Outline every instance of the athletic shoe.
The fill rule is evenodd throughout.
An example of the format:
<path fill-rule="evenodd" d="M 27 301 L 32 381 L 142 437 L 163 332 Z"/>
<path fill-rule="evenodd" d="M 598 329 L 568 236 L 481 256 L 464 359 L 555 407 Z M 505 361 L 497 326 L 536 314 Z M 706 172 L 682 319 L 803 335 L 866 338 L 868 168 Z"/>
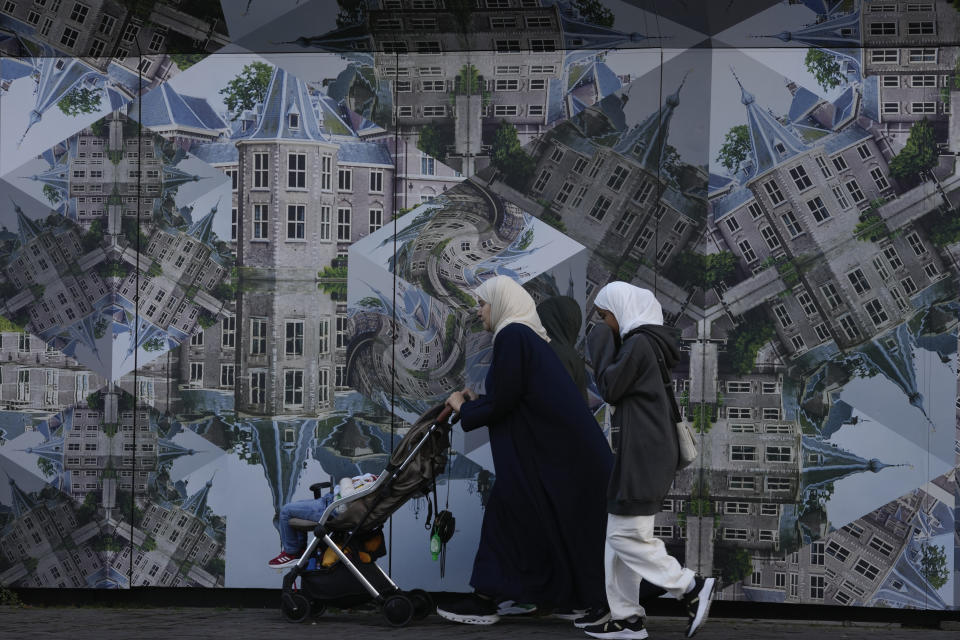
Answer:
<path fill-rule="evenodd" d="M 574 621 L 582 617 L 588 613 L 588 611 L 584 609 L 556 609 L 551 613 L 551 617 L 570 621 Z"/>
<path fill-rule="evenodd" d="M 449 605 L 437 608 L 437 613 L 443 618 L 459 623 L 477 625 L 489 625 L 498 622 L 497 605 L 490 599 L 482 597 L 475 593 L 466 596 Z"/>
<path fill-rule="evenodd" d="M 625 620 L 609 620 L 605 623 L 587 627 L 584 630 L 588 636 L 605 639 L 620 640 L 642 640 L 648 637 L 648 633 L 644 626 L 643 617 L 638 617 L 635 621 Z"/>
<path fill-rule="evenodd" d="M 501 616 L 511 616 L 526 615 L 537 611 L 537 605 L 530 603 L 519 603 L 512 600 L 506 600 L 498 603 L 498 607 L 497 614 Z"/>
<path fill-rule="evenodd" d="M 712 594 L 715 584 L 715 578 L 704 578 L 696 576 L 694 588 L 683 596 L 682 601 L 688 615 L 688 624 L 686 637 L 691 638 L 708 618 Z"/>
<path fill-rule="evenodd" d="M 606 607 L 590 608 L 585 615 L 574 620 L 575 627 L 582 629 L 593 626 L 600 625 L 610 620 L 610 610 Z"/>
<path fill-rule="evenodd" d="M 293 556 L 282 551 L 279 555 L 269 561 L 268 566 L 274 569 L 282 569 L 291 567 L 297 564 L 299 560 L 299 556 Z"/>

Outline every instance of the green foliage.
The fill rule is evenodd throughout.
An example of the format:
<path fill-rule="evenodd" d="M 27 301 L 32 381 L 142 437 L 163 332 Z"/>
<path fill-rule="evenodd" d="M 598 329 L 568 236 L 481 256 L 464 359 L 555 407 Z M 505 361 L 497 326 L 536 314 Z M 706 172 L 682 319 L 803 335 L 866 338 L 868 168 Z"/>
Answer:
<path fill-rule="evenodd" d="M 458 319 L 456 314 L 451 313 L 446 317 L 444 335 L 444 350 L 443 352 L 445 356 L 452 351 L 457 334 L 457 329 Z"/>
<path fill-rule="evenodd" d="M 638 261 L 631 259 L 627 259 L 620 264 L 617 270 L 616 279 L 626 282 L 631 282 L 636 277 L 638 269 L 640 265 Z"/>
<path fill-rule="evenodd" d="M 63 200 L 58 189 L 48 184 L 43 186 L 42 191 L 43 194 L 52 205 L 56 205 Z"/>
<path fill-rule="evenodd" d="M 199 287 L 196 285 L 192 285 L 186 289 L 184 296 L 185 300 L 190 300 L 191 302 L 199 291 Z"/>
<path fill-rule="evenodd" d="M 669 275 L 679 286 L 690 285 L 700 286 L 706 289 L 715 286 L 734 273 L 737 263 L 737 258 L 733 253 L 726 251 L 714 254 L 706 255 L 684 250 L 676 259 Z"/>
<path fill-rule="evenodd" d="M 587 22 L 600 26 L 609 28 L 613 27 L 615 17 L 612 11 L 608 8 L 599 0 L 574 0 L 573 5 L 579 12 L 582 18 Z"/>
<path fill-rule="evenodd" d="M 491 152 L 491 164 L 504 175 L 504 179 L 508 185 L 516 189 L 522 190 L 533 175 L 536 165 L 536 161 L 526 153 L 520 143 L 516 128 L 504 120 L 496 131 Z"/>
<path fill-rule="evenodd" d="M 763 322 L 745 322 L 733 329 L 728 336 L 727 341 L 726 353 L 731 367 L 738 375 L 744 375 L 748 373 L 754 368 L 757 355 L 760 349 L 775 336 L 775 330 L 772 324 L 767 320 Z"/>
<path fill-rule="evenodd" d="M 82 527 L 92 521 L 97 509 L 97 501 L 96 493 L 91 492 L 86 495 L 82 504 L 75 510 L 75 517 L 78 523 L 78 527 Z"/>
<path fill-rule="evenodd" d="M 217 318 L 208 312 L 204 311 L 197 317 L 197 322 L 202 329 L 206 329 L 212 326 L 217 323 Z"/>
<path fill-rule="evenodd" d="M 140 546 L 140 549 L 145 552 L 156 550 L 157 544 L 155 540 L 152 535 L 147 535 L 143 542 Z"/>
<path fill-rule="evenodd" d="M 173 53 L 169 55 L 173 61 L 177 66 L 180 71 L 184 71 L 205 58 L 207 54 L 193 53 Z"/>
<path fill-rule="evenodd" d="M 892 236 L 892 233 L 885 221 L 881 216 L 878 210 L 886 201 L 882 198 L 873 201 L 868 209 L 864 210 L 860 215 L 858 224 L 854 227 L 854 235 L 858 240 L 863 241 L 876 242 Z"/>
<path fill-rule="evenodd" d="M 838 86 L 845 80 L 839 63 L 836 58 L 820 49 L 812 48 L 809 49 L 805 58 L 805 64 L 807 69 L 816 79 L 819 85 L 825 90 L 829 90 Z"/>
<path fill-rule="evenodd" d="M 715 408 L 713 404 L 697 404 L 692 407 L 691 411 L 692 415 L 693 429 L 698 433 L 708 433 L 713 425 L 713 419 Z"/>
<path fill-rule="evenodd" d="M 49 460 L 41 456 L 37 460 L 37 465 L 44 477 L 48 478 L 53 476 L 57 473 L 53 463 Z"/>
<path fill-rule="evenodd" d="M 24 329 L 24 325 L 18 324 L 7 318 L 0 315 L 0 332 L 22 332 Z M 1 293 L 0 292 L 0 298 L 8 297 Z M 3 283 L 4 285 L 13 283 Z"/>
<path fill-rule="evenodd" d="M 950 571 L 947 566 L 947 560 L 945 552 L 945 547 L 935 545 L 923 544 L 920 562 L 920 573 L 934 589 L 939 589 L 944 586 L 949 578 Z"/>
<path fill-rule="evenodd" d="M 540 219 L 552 227 L 563 233 L 566 233 L 567 229 L 564 222 L 559 214 L 551 210 L 545 210 Z"/>
<path fill-rule="evenodd" d="M 745 125 L 738 125 L 733 127 L 726 133 L 723 145 L 718 153 L 717 159 L 723 167 L 727 169 L 730 174 L 734 174 L 739 170 L 742 163 L 748 156 L 751 150 L 751 142 L 748 127 Z"/>
<path fill-rule="evenodd" d="M 890 172 L 897 180 L 914 180 L 922 173 L 928 171 L 937 165 L 939 154 L 933 128 L 925 117 L 912 125 L 908 139 L 904 147 L 889 163 Z"/>
<path fill-rule="evenodd" d="M 464 307 L 470 309 L 477 306 L 476 300 L 471 296 L 459 288 L 451 285 L 447 289 L 451 296 Z"/>
<path fill-rule="evenodd" d="M 73 117 L 82 114 L 89 114 L 98 111 L 100 107 L 102 91 L 98 89 L 90 89 L 83 87 L 77 87 L 63 97 L 57 104 L 58 107 L 65 115 Z"/>
<path fill-rule="evenodd" d="M 732 549 L 728 548 L 720 547 L 716 549 L 715 562 L 715 567 L 720 570 L 720 575 L 724 582 L 728 584 L 743 580 L 752 574 L 753 569 L 752 560 L 749 551 L 743 548 Z"/>
<path fill-rule="evenodd" d="M 0 586 L 0 606 L 16 607 L 20 608 L 24 606 L 17 592 L 5 587 Z"/>
<path fill-rule="evenodd" d="M 150 277 L 155 277 L 159 276 L 163 273 L 162 268 L 159 262 L 155 260 L 153 260 L 147 272 Z"/>
<path fill-rule="evenodd" d="M 231 115 L 231 120 L 236 120 L 244 110 L 252 109 L 266 98 L 266 92 L 273 73 L 273 66 L 262 62 L 256 61 L 244 66 L 240 73 L 218 92 L 224 96 L 224 103 Z"/>
<path fill-rule="evenodd" d="M 452 139 L 451 132 L 437 125 L 431 123 L 424 126 L 420 131 L 417 142 L 417 148 L 423 152 L 435 158 L 440 162 L 444 162 L 446 157 L 446 149 L 448 144 Z"/>
<path fill-rule="evenodd" d="M 95 220 L 91 225 L 89 230 L 82 236 L 81 243 L 85 252 L 90 252 L 97 248 L 103 242 L 103 227 L 100 220 Z"/>
<path fill-rule="evenodd" d="M 225 559 L 214 557 L 208 561 L 204 568 L 208 572 L 215 576 L 225 576 Z"/>
<path fill-rule="evenodd" d="M 104 403 L 102 395 L 96 391 L 89 394 L 86 399 L 87 408 L 98 411 L 102 411 Z"/>
<path fill-rule="evenodd" d="M 144 342 L 143 349 L 148 352 L 158 351 L 163 348 L 164 343 L 162 339 L 158 337 L 153 337 Z"/>
<path fill-rule="evenodd" d="M 960 242 L 960 209 L 955 209 L 949 213 L 938 217 L 931 223 L 929 231 L 931 240 L 936 247 L 943 247 Z"/>

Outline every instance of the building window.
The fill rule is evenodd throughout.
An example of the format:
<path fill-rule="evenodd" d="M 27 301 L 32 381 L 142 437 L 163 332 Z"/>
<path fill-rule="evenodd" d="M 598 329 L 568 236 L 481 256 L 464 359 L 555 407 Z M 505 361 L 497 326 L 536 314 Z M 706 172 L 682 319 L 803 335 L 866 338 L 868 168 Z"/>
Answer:
<path fill-rule="evenodd" d="M 116 23 L 116 18 L 108 14 L 104 14 L 98 27 L 99 32 L 105 35 L 109 35 L 111 34 Z"/>
<path fill-rule="evenodd" d="M 530 39 L 530 50 L 533 52 L 552 52 L 556 50 L 556 41 L 552 39 Z"/>
<path fill-rule="evenodd" d="M 290 356 L 303 356 L 304 321 L 299 320 L 295 321 L 286 321 L 285 326 L 285 355 Z"/>
<path fill-rule="evenodd" d="M 732 216 L 726 220 L 726 224 L 728 229 L 731 233 L 735 233 L 737 231 L 741 228 L 739 223 L 735 217 Z"/>
<path fill-rule="evenodd" d="M 190 346 L 203 346 L 204 342 L 203 337 L 204 335 L 202 331 L 191 335 L 190 342 Z M 153 308 L 153 305 L 150 307 Z"/>
<path fill-rule="evenodd" d="M 371 233 L 375 232 L 383 226 L 383 209 L 369 209 L 369 221 L 368 232 Z"/>
<path fill-rule="evenodd" d="M 791 488 L 791 482 L 789 478 L 777 477 L 771 477 L 766 479 L 766 491 L 789 491 Z"/>
<path fill-rule="evenodd" d="M 812 316 L 817 313 L 817 309 L 811 296 L 805 291 L 799 291 L 796 295 L 797 300 L 804 312 L 808 316 Z"/>
<path fill-rule="evenodd" d="M 869 26 L 871 36 L 893 36 L 897 34 L 897 22 L 872 22 Z"/>
<path fill-rule="evenodd" d="M 803 191 L 812 186 L 812 182 L 803 166 L 797 166 L 789 170 L 790 175 L 799 191 Z"/>
<path fill-rule="evenodd" d="M 534 192 L 541 193 L 543 192 L 550 180 L 552 176 L 552 172 L 546 169 L 543 169 L 534 184 L 533 189 Z"/>
<path fill-rule="evenodd" d="M 861 190 L 859 185 L 856 179 L 851 179 L 845 183 L 846 188 L 853 199 L 854 203 L 859 203 L 865 200 L 865 197 Z"/>
<path fill-rule="evenodd" d="M 238 226 L 238 209 L 234 206 L 231 210 L 231 226 L 230 239 L 234 241 L 237 240 Z"/>
<path fill-rule="evenodd" d="M 203 362 L 190 362 L 190 384 L 202 384 L 203 376 Z"/>
<path fill-rule="evenodd" d="M 763 216 L 763 211 L 758 202 L 754 201 L 749 204 L 747 208 L 750 214 L 752 219 L 757 220 Z"/>
<path fill-rule="evenodd" d="M 629 175 L 629 170 L 625 167 L 618 165 L 610 176 L 606 184 L 606 186 L 615 192 L 618 192 Z"/>
<path fill-rule="evenodd" d="M 726 388 L 728 393 L 751 393 L 751 383 L 746 381 L 728 381 L 726 384 Z"/>
<path fill-rule="evenodd" d="M 494 50 L 498 53 L 517 53 L 521 51 L 520 40 L 514 39 L 498 39 L 494 41 Z"/>
<path fill-rule="evenodd" d="M 738 244 L 743 256 L 744 260 L 748 263 L 756 261 L 757 257 L 752 248 L 748 240 L 741 240 Z"/>
<path fill-rule="evenodd" d="M 254 159 L 253 188 L 269 188 L 269 158 L 267 153 L 253 153 Z"/>
<path fill-rule="evenodd" d="M 748 530 L 740 528 L 723 528 L 723 536 L 724 540 L 737 541 L 746 541 L 748 538 Z"/>
<path fill-rule="evenodd" d="M 780 247 L 781 243 L 773 228 L 769 226 L 765 226 L 760 229 L 761 234 L 770 249 L 774 250 Z"/>
<path fill-rule="evenodd" d="M 284 404 L 287 406 L 303 406 L 303 370 L 286 370 L 284 373 Z"/>
<path fill-rule="evenodd" d="M 819 196 L 807 201 L 807 205 L 816 222 L 820 223 L 825 221 L 831 217 L 827 209 L 820 196 Z"/>
<path fill-rule="evenodd" d="M 331 207 L 327 206 L 321 206 L 320 212 L 319 229 L 320 241 L 327 241 L 331 240 Z"/>
<path fill-rule="evenodd" d="M 318 370 L 319 377 L 317 390 L 318 392 L 318 402 L 321 407 L 329 406 L 329 369 L 324 368 Z"/>
<path fill-rule="evenodd" d="M 894 550 L 893 546 L 882 540 L 875 535 L 870 539 L 869 546 L 883 555 L 889 557 L 891 556 Z"/>
<path fill-rule="evenodd" d="M 88 56 L 93 57 L 101 57 L 105 49 L 106 44 L 103 40 L 93 39 L 90 44 L 90 47 L 88 52 Z M 39 19 L 39 14 L 35 14 L 31 11 L 31 15 L 36 15 L 38 21 Z"/>
<path fill-rule="evenodd" d="M 766 462 L 792 462 L 792 449 L 788 446 L 767 446 L 765 450 Z"/>
<path fill-rule="evenodd" d="M 233 388 L 235 381 L 235 364 L 221 364 L 220 377 L 220 386 L 222 387 Z"/>
<path fill-rule="evenodd" d="M 346 168 L 338 168 L 338 190 L 348 192 L 352 191 L 352 169 Z"/>
<path fill-rule="evenodd" d="M 425 117 L 446 117 L 446 105 L 424 105 L 422 108 L 422 115 Z M 513 114 L 505 114 L 508 115 L 516 115 L 515 113 Z"/>
<path fill-rule="evenodd" d="M 287 210 L 287 239 L 295 239 L 300 240 L 305 239 L 305 205 L 288 205 Z"/>
<path fill-rule="evenodd" d="M 71 48 L 74 46 L 79 35 L 79 32 L 69 27 L 65 27 L 63 31 L 60 39 L 60 43 L 66 47 Z"/>
<path fill-rule="evenodd" d="M 936 102 L 928 101 L 923 102 L 911 102 L 911 114 L 936 114 Z"/>
<path fill-rule="evenodd" d="M 337 236 L 337 240 L 341 242 L 349 242 L 351 239 L 351 228 L 352 212 L 350 208 L 340 207 L 338 211 Z"/>
<path fill-rule="evenodd" d="M 724 513 L 729 514 L 750 514 L 750 504 L 745 502 L 724 502 Z"/>
<path fill-rule="evenodd" d="M 160 33 L 154 33 L 148 46 L 148 50 L 155 52 L 159 52 L 163 46 L 165 39 L 165 35 Z"/>
<path fill-rule="evenodd" d="M 427 154 L 423 154 L 421 157 L 421 175 L 435 175 L 435 159 Z"/>
<path fill-rule="evenodd" d="M 838 318 L 838 321 L 848 340 L 856 340 L 860 338 L 860 333 L 858 328 L 850 315 L 846 314 Z"/>
<path fill-rule="evenodd" d="M 763 184 L 765 190 L 773 205 L 776 205 L 784 201 L 784 197 L 777 184 L 774 180 L 769 180 Z"/>
<path fill-rule="evenodd" d="M 658 250 L 656 258 L 658 263 L 663 264 L 668 260 L 674 248 L 673 244 L 669 242 L 664 242 L 662 246 Z"/>
<path fill-rule="evenodd" d="M 235 348 L 236 328 L 236 316 L 224 316 L 221 321 L 221 348 Z"/>
<path fill-rule="evenodd" d="M 305 188 L 306 166 L 306 154 L 302 153 L 290 153 L 288 156 L 288 188 L 294 189 L 300 189 Z"/>
<path fill-rule="evenodd" d="M 320 318 L 318 326 L 318 352 L 321 356 L 329 353 L 329 345 L 330 323 L 329 318 Z"/>
<path fill-rule="evenodd" d="M 923 48 L 921 49 L 910 49 L 908 55 L 909 62 L 912 64 L 916 64 L 937 63 L 937 50 L 933 48 Z"/>
<path fill-rule="evenodd" d="M 253 355 L 265 355 L 267 352 L 266 344 L 267 332 L 267 319 L 253 318 L 251 321 L 251 330 L 250 353 Z"/>
<path fill-rule="evenodd" d="M 260 240 L 268 239 L 268 205 L 264 204 L 255 204 L 253 214 L 253 238 Z"/>
<path fill-rule="evenodd" d="M 879 574 L 880 570 L 879 568 L 862 558 L 857 561 L 853 569 L 871 581 L 875 580 Z"/>
<path fill-rule="evenodd" d="M 732 475 L 728 477 L 728 488 L 734 490 L 753 490 L 755 487 L 755 480 L 753 476 L 746 476 Z"/>
<path fill-rule="evenodd" d="M 321 189 L 328 192 L 331 188 L 332 168 L 332 155 L 326 154 L 321 156 L 321 170 L 320 174 L 321 180 Z"/>
<path fill-rule="evenodd" d="M 727 415 L 729 419 L 750 419 L 752 416 L 752 408 L 748 407 L 727 407 Z"/>
<path fill-rule="evenodd" d="M 798 221 L 792 212 L 788 211 L 780 216 L 788 233 L 792 238 L 796 238 L 802 233 L 802 229 Z"/>
<path fill-rule="evenodd" d="M 793 321 L 788 312 L 783 304 L 778 304 L 773 307 L 774 313 L 783 328 L 793 325 Z"/>
<path fill-rule="evenodd" d="M 820 600 L 824 599 L 825 583 L 825 577 L 821 575 L 810 575 L 810 595 L 811 599 Z"/>
<path fill-rule="evenodd" d="M 262 371 L 250 372 L 250 403 L 254 405 L 263 405 L 266 401 L 266 372 Z"/>
<path fill-rule="evenodd" d="M 876 64 L 897 64 L 899 61 L 899 49 L 873 49 L 870 51 L 871 63 Z"/>
<path fill-rule="evenodd" d="M 494 116 L 515 116 L 519 114 L 519 109 L 517 105 L 494 105 Z"/>
<path fill-rule="evenodd" d="M 878 189 L 882 191 L 886 189 L 890 186 L 882 171 L 879 167 L 871 169 L 870 174 L 872 178 L 873 178 Z"/>
<path fill-rule="evenodd" d="M 917 287 L 913 281 L 912 277 L 906 277 L 901 280 L 901 285 L 907 295 L 910 295 L 916 291 L 917 291 Z"/>
<path fill-rule="evenodd" d="M 756 461 L 757 459 L 756 447 L 751 445 L 731 445 L 730 458 L 731 461 Z"/>
<path fill-rule="evenodd" d="M 916 232 L 911 232 L 906 238 L 911 248 L 918 257 L 928 252 L 926 248 L 919 236 Z"/>
<path fill-rule="evenodd" d="M 913 75 L 910 79 L 910 87 L 936 87 L 936 75 Z"/>
<path fill-rule="evenodd" d="M 866 303 L 864 306 L 874 325 L 878 328 L 888 321 L 888 317 L 882 305 L 877 298 Z"/>
<path fill-rule="evenodd" d="M 601 195 L 597 199 L 588 214 L 592 218 L 598 221 L 602 221 L 612 203 L 610 199 L 605 196 Z"/>
<path fill-rule="evenodd" d="M 872 289 L 861 268 L 858 268 L 847 274 L 848 279 L 856 292 L 859 296 Z"/>

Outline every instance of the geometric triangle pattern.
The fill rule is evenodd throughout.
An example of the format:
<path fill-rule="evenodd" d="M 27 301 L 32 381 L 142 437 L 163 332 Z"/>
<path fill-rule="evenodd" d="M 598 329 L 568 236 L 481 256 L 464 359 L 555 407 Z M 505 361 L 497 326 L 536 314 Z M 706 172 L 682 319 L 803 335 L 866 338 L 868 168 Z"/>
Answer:
<path fill-rule="evenodd" d="M 594 323 L 593 298 L 605 283 L 619 279 L 653 290 L 684 346 L 672 379 L 679 406 L 697 435 L 699 459 L 679 473 L 656 518 L 656 534 L 684 565 L 719 578 L 724 600 L 938 609 L 956 608 L 957 416 L 960 97 L 960 14 L 950 2 L 886 3 L 855 0 L 668 2 L 649 0 L 367 0 L 181 3 L 163 0 L 145 8 L 75 3 L 4 3 L 0 24 L 0 585 L 129 588 L 143 586 L 265 587 L 278 584 L 265 561 L 277 552 L 283 504 L 312 497 L 311 483 L 378 472 L 418 414 L 465 386 L 482 393 L 492 342 L 476 317 L 476 286 L 495 274 L 516 278 L 538 302 L 568 295 L 583 309 L 578 348 Z M 390 520 L 398 533 L 384 563 L 398 581 L 434 590 L 465 590 L 496 470 L 485 431 L 457 431 L 445 482 L 461 543 L 447 557 L 446 578 L 433 575 L 422 537 L 423 498 L 409 501 Z M 606 408 L 591 385 L 588 401 L 602 427 Z"/>

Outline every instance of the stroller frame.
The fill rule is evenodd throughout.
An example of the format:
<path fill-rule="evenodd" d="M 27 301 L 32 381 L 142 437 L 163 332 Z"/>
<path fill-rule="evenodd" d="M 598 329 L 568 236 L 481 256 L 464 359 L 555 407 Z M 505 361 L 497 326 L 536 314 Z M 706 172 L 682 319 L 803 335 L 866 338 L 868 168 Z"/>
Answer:
<path fill-rule="evenodd" d="M 294 518 L 290 519 L 290 525 L 297 529 L 312 531 L 314 536 L 296 564 L 284 576 L 282 585 L 281 608 L 286 618 L 291 622 L 302 622 L 312 614 L 320 615 L 326 607 L 325 601 L 312 601 L 295 589 L 296 579 L 306 572 L 310 559 L 317 556 L 321 543 L 334 552 L 342 564 L 372 597 L 391 626 L 406 626 L 412 619 L 421 619 L 434 610 L 434 605 L 428 593 L 419 588 L 405 593 L 375 561 L 368 563 L 376 573 L 377 582 L 381 577 L 387 587 L 378 589 L 330 536 L 330 532 L 325 525 L 337 508 L 378 492 L 387 490 L 433 435 L 442 429 L 448 429 L 459 420 L 459 415 L 446 406 L 433 420 L 430 426 L 399 466 L 390 461 L 374 483 L 353 494 L 334 501 L 326 508 L 317 522 Z M 331 486 L 333 482 L 315 484 L 310 487 L 317 498 L 323 487 Z M 349 541 L 366 522 L 366 515 L 359 525 L 350 532 Z"/>

